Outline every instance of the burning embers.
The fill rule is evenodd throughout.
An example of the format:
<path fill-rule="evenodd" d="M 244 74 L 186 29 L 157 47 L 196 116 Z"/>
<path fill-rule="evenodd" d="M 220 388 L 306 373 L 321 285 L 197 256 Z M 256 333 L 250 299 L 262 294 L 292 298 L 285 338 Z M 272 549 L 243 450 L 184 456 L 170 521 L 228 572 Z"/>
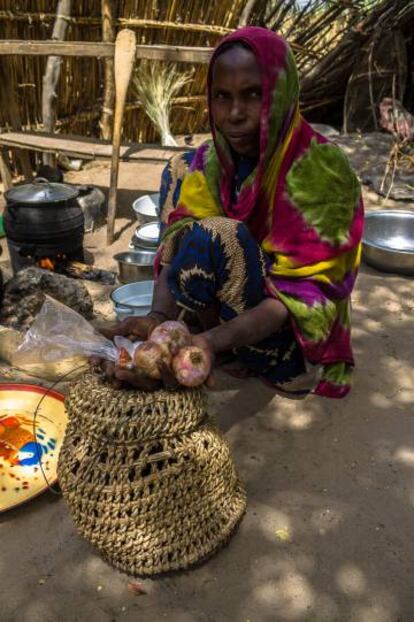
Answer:
<path fill-rule="evenodd" d="M 69 257 L 65 254 L 57 254 L 54 256 L 49 256 L 38 258 L 33 258 L 33 265 L 48 271 L 54 272 L 67 275 L 68 265 L 76 258 L 72 257 Z M 76 259 L 83 257 L 83 253 L 78 253 Z"/>
<path fill-rule="evenodd" d="M 52 271 L 56 270 L 55 269 L 55 265 L 56 265 L 54 261 L 48 258 L 44 258 L 39 260 L 38 264 L 40 268 Z"/>
<path fill-rule="evenodd" d="M 99 281 L 108 284 L 114 284 L 116 279 L 115 273 L 93 267 L 82 262 L 68 258 L 66 255 L 56 255 L 56 257 L 45 257 L 37 260 L 36 264 L 39 268 L 74 278 L 84 280 Z"/>
<path fill-rule="evenodd" d="M 74 276 L 76 279 L 76 274 L 68 274 L 71 270 L 71 264 L 76 262 L 69 258 L 64 254 L 58 254 L 53 257 L 44 257 L 34 260 L 34 265 L 39 268 L 67 276 Z"/>

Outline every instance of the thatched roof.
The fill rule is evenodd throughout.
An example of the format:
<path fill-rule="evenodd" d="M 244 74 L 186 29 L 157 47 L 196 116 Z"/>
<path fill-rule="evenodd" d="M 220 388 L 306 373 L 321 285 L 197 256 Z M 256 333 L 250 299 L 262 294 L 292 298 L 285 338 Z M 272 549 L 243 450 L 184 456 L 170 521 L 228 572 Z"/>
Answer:
<path fill-rule="evenodd" d="M 375 3 L 371 11 L 352 28 L 347 31 L 337 45 L 330 51 L 302 78 L 302 101 L 305 109 L 313 109 L 312 119 L 317 120 L 325 120 L 334 117 L 341 123 L 343 112 L 354 117 L 362 113 L 362 108 L 367 105 L 371 106 L 374 116 L 382 97 L 392 96 L 392 84 L 396 80 L 396 95 L 402 98 L 405 92 L 413 89 L 413 77 L 408 75 L 410 66 L 414 71 L 412 52 L 414 45 L 414 0 L 383 0 Z M 371 124 L 365 123 L 357 129 L 376 129 L 374 119 Z M 368 104 L 363 103 L 361 108 L 355 100 L 366 100 L 368 96 Z M 348 129 L 353 130 L 357 128 L 353 122 L 348 125 Z"/>

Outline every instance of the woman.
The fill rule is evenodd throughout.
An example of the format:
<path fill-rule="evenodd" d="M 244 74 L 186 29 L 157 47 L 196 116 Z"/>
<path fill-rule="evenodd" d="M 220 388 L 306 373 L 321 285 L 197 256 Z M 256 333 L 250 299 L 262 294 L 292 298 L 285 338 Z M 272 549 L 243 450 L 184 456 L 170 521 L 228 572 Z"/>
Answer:
<path fill-rule="evenodd" d="M 197 150 L 181 185 L 176 207 L 170 213 L 157 260 L 158 277 L 151 314 L 146 319 L 129 319 L 111 333 L 135 334 L 144 339 L 156 324 L 176 316 L 183 307 L 203 318 L 217 316 L 218 322 L 195 337 L 195 341 L 209 352 L 212 362 L 218 353 L 233 351 L 250 371 L 278 389 L 283 389 L 313 365 L 321 370 L 314 392 L 327 397 L 343 397 L 349 390 L 353 359 L 350 337 L 350 298 L 360 259 L 360 242 L 363 224 L 363 208 L 360 186 L 342 151 L 313 130 L 299 113 L 299 81 L 293 56 L 287 43 L 273 32 L 258 27 L 247 27 L 230 34 L 216 48 L 209 67 L 208 82 L 209 115 L 213 138 Z M 141 384 L 127 370 L 110 370 L 118 380 Z"/>

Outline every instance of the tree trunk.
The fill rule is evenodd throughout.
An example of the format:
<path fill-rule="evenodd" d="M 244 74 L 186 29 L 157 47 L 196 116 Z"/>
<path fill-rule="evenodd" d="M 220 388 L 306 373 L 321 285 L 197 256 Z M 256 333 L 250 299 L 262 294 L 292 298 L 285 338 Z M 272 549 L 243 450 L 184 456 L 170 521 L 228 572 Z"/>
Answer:
<path fill-rule="evenodd" d="M 57 56 L 49 56 L 47 62 L 45 72 L 43 79 L 42 102 L 42 115 L 44 131 L 49 132 L 53 132 L 56 119 L 56 103 L 57 95 L 56 90 L 60 74 L 61 62 L 61 57 Z M 71 12 L 71 0 L 59 0 L 57 5 L 56 16 L 52 34 L 52 40 L 64 40 L 67 27 L 67 22 L 66 17 L 70 16 Z M 43 160 L 44 164 L 53 165 L 54 158 L 52 154 L 43 154 Z"/>
<path fill-rule="evenodd" d="M 102 112 L 100 122 L 101 135 L 103 139 L 112 140 L 113 122 L 113 118 L 115 102 L 115 87 L 114 62 L 114 58 L 104 58 L 104 95 Z M 114 0 L 102 0 L 101 4 L 102 22 L 102 30 L 103 42 L 108 43 L 113 43 L 116 37 L 115 14 L 115 4 Z"/>

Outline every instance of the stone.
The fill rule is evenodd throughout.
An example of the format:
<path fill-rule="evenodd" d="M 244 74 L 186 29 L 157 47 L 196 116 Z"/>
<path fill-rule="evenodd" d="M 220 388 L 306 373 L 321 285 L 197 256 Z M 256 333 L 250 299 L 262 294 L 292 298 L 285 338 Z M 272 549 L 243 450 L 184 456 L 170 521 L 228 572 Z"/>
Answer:
<path fill-rule="evenodd" d="M 93 301 L 85 285 L 81 282 L 57 273 L 35 267 L 30 267 L 21 271 L 7 282 L 4 287 L 3 299 L 0 310 L 0 324 L 19 330 L 26 330 L 31 326 L 45 299 L 45 295 L 49 295 L 79 313 L 89 321 L 93 316 Z"/>

